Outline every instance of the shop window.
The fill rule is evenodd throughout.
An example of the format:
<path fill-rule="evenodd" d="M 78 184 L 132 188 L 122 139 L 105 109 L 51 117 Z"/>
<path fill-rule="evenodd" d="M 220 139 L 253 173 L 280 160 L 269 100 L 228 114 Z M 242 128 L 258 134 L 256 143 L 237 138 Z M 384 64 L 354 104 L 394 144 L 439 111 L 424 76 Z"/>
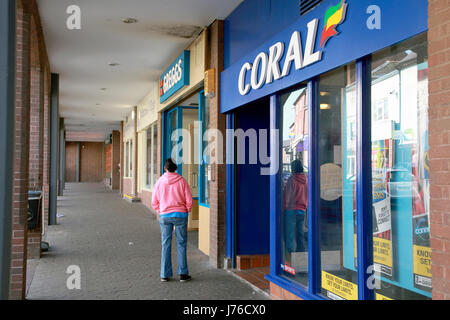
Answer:
<path fill-rule="evenodd" d="M 124 154 L 125 158 L 124 161 L 125 165 L 124 172 L 124 177 L 128 177 L 129 175 L 129 142 L 125 142 L 125 149 Z"/>
<path fill-rule="evenodd" d="M 281 274 L 285 277 L 308 287 L 308 265 L 307 220 L 308 210 L 308 183 L 307 174 L 309 133 L 308 128 L 308 94 L 306 86 L 281 95 L 282 117 L 282 139 L 283 143 L 282 152 L 282 177 L 281 181 L 283 193 L 282 216 L 282 255 Z"/>
<path fill-rule="evenodd" d="M 158 128 L 156 123 L 154 126 L 153 124 L 153 146 L 152 148 L 153 152 L 152 163 L 153 161 L 152 184 L 152 188 L 156 183 L 156 182 L 158 179 L 157 157 L 158 147 Z"/>
<path fill-rule="evenodd" d="M 129 158 L 128 156 L 129 161 L 128 168 L 129 168 L 128 177 L 133 177 L 133 142 L 134 141 L 130 140 L 129 145 Z"/>
<path fill-rule="evenodd" d="M 393 299 L 420 299 L 431 297 L 431 258 L 429 218 L 430 187 L 429 179 L 428 138 L 428 72 L 427 39 L 426 35 L 422 35 L 376 53 L 372 56 L 372 162 L 374 267 L 378 278 L 381 282 L 375 293 Z"/>
<path fill-rule="evenodd" d="M 146 145 L 147 150 L 146 154 L 147 160 L 146 158 L 147 163 L 146 178 L 146 183 L 147 187 L 151 189 L 156 182 L 157 178 L 156 174 L 156 170 L 157 162 L 156 164 L 157 156 L 157 128 L 156 123 L 152 125 L 147 129 L 147 147 Z"/>
<path fill-rule="evenodd" d="M 356 197 L 355 191 L 356 179 L 356 88 L 355 84 L 356 74 L 355 63 L 351 64 L 321 75 L 319 89 L 320 94 L 319 101 L 320 108 L 319 115 L 319 126 L 320 130 L 319 143 L 320 187 L 319 213 L 320 219 L 320 238 L 322 294 L 330 299 L 358 299 L 357 280 L 357 274 L 355 266 L 355 246 L 356 238 L 353 220 L 355 211 Z"/>
<path fill-rule="evenodd" d="M 210 127 L 210 103 L 209 98 L 205 98 L 203 90 L 200 94 L 200 98 L 202 101 L 200 108 L 201 135 L 202 139 L 201 146 L 202 146 L 201 151 L 202 155 L 200 167 L 200 204 L 209 206 L 210 202 L 209 197 L 210 184 L 211 176 L 211 170 L 210 155 L 207 150 L 206 146 L 209 141 L 204 141 L 205 137 L 205 134 Z"/>

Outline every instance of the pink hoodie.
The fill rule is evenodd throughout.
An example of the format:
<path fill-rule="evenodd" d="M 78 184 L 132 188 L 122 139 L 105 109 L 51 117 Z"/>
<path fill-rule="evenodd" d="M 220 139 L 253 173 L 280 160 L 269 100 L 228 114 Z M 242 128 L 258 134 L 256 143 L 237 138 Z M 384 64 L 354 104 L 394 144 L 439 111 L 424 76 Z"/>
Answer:
<path fill-rule="evenodd" d="M 183 177 L 176 173 L 167 172 L 161 177 L 160 177 L 153 189 L 152 198 L 152 208 L 161 215 L 176 212 L 190 212 L 193 204 L 192 194 L 188 183 Z"/>

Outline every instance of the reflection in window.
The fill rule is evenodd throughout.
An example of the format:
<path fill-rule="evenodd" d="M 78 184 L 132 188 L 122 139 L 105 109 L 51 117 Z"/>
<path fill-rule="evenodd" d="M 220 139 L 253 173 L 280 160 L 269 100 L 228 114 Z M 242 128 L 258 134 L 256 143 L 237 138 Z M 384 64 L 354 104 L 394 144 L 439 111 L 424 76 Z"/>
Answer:
<path fill-rule="evenodd" d="M 322 286 L 322 295 L 332 299 L 344 299 L 353 300 L 358 299 L 357 280 L 357 274 L 355 264 L 355 241 L 353 219 L 356 201 L 355 187 L 356 183 L 356 100 L 355 77 L 355 64 L 353 63 L 327 73 L 320 77 L 320 103 L 319 124 L 320 128 L 319 145 L 320 185 L 320 227 Z"/>
<path fill-rule="evenodd" d="M 147 154 L 146 152 L 147 160 L 147 169 L 146 176 L 147 174 L 146 181 L 147 187 L 152 188 L 156 182 L 157 178 L 156 174 L 157 166 L 156 159 L 157 161 L 157 133 L 156 135 L 157 125 L 153 123 L 147 130 Z"/>
<path fill-rule="evenodd" d="M 374 264 L 380 283 L 380 289 L 376 290 L 377 294 L 393 299 L 423 299 L 431 296 L 431 253 L 429 235 L 429 189 L 428 156 L 428 75 L 427 36 L 422 35 L 373 54 L 372 65 L 372 147 Z"/>
<path fill-rule="evenodd" d="M 283 118 L 282 123 L 282 136 L 283 140 L 282 155 L 282 175 L 283 207 L 282 224 L 283 228 L 282 263 L 282 275 L 291 279 L 305 286 L 308 286 L 308 255 L 307 232 L 308 197 L 307 165 L 308 161 L 308 107 L 307 90 L 304 86 L 303 88 L 285 94 L 281 96 L 281 101 Z"/>
<path fill-rule="evenodd" d="M 158 178 L 157 160 L 158 144 L 157 124 L 156 124 L 154 125 L 153 126 L 153 148 L 152 146 L 153 152 L 153 156 L 152 160 L 153 166 L 153 176 L 152 185 L 153 187 Z"/>
<path fill-rule="evenodd" d="M 202 192 L 200 202 L 203 204 L 209 205 L 210 202 L 209 197 L 210 184 L 211 176 L 211 162 L 210 164 L 211 155 L 207 153 L 207 143 L 210 143 L 210 140 L 206 139 L 208 141 L 202 141 L 203 146 L 202 149 L 202 163 L 200 177 L 202 185 Z M 199 111 L 202 112 L 202 121 L 201 125 L 202 131 L 201 136 L 202 134 L 203 139 L 207 138 L 205 135 L 206 131 L 210 128 L 210 98 L 205 98 L 202 93 L 201 99 L 203 99 L 202 110 Z"/>

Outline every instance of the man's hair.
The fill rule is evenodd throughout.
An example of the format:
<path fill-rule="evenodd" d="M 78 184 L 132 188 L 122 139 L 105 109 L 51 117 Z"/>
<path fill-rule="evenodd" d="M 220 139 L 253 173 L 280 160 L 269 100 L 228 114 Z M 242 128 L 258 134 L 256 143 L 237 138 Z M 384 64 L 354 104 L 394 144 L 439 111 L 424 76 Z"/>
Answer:
<path fill-rule="evenodd" d="M 291 164 L 291 168 L 293 173 L 303 173 L 304 171 L 302 162 L 299 160 L 294 160 Z"/>
<path fill-rule="evenodd" d="M 165 161 L 164 168 L 168 171 L 172 173 L 176 171 L 178 168 L 176 164 L 175 164 L 171 158 L 170 158 Z"/>

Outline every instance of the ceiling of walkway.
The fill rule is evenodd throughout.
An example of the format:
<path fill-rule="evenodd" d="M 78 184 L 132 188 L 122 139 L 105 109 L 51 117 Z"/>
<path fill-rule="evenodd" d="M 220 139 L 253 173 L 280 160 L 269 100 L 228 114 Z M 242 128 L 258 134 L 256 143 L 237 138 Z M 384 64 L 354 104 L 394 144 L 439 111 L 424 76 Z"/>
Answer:
<path fill-rule="evenodd" d="M 60 104 L 61 116 L 65 118 L 68 140 L 101 141 L 105 139 L 112 129 L 118 129 L 120 122 L 130 111 L 157 83 L 160 75 L 164 70 L 195 38 L 202 28 L 211 24 L 214 20 L 227 17 L 243 0 L 37 0 L 52 72 L 60 74 Z M 71 14 L 66 13 L 70 5 L 77 5 L 81 10 L 81 30 L 68 30 L 66 23 Z M 123 23 L 126 18 L 136 19 L 137 23 Z"/>

